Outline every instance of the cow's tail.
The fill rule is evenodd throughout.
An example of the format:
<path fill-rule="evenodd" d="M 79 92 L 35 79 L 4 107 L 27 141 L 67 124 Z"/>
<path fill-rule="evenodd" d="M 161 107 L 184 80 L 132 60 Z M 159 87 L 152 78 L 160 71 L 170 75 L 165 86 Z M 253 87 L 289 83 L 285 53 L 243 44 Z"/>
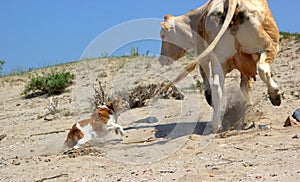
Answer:
<path fill-rule="evenodd" d="M 194 61 L 190 63 L 185 67 L 185 71 L 182 72 L 177 78 L 172 81 L 168 82 L 162 89 L 164 91 L 168 90 L 170 86 L 171 86 L 176 83 L 177 83 L 184 78 L 191 72 L 194 70 L 199 63 L 198 61 Z"/>
<path fill-rule="evenodd" d="M 214 49 L 221 38 L 229 26 L 230 23 L 235 13 L 235 12 L 237 5 L 237 0 L 228 0 L 228 9 L 226 17 L 222 26 L 220 30 L 214 39 L 210 44 L 197 58 L 197 59 L 190 63 L 185 67 L 185 71 L 182 72 L 176 79 L 171 82 L 173 83 L 169 82 L 164 88 L 164 89 L 168 89 L 167 85 L 168 86 L 172 86 L 170 85 L 177 83 L 184 78 L 198 66 Z"/>
<path fill-rule="evenodd" d="M 226 17 L 222 26 L 220 30 L 214 39 L 206 49 L 198 56 L 196 61 L 202 62 L 200 61 L 204 59 L 202 58 L 204 58 L 213 51 L 219 41 L 222 37 L 225 32 L 229 26 L 230 23 L 235 13 L 235 12 L 237 5 L 237 0 L 228 0 L 228 9 Z"/>

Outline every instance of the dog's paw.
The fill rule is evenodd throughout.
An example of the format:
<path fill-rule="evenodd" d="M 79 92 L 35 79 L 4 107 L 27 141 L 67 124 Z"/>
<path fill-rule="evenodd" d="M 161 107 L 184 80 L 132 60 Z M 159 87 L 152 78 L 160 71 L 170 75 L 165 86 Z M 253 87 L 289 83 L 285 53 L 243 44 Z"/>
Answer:
<path fill-rule="evenodd" d="M 124 135 L 124 131 L 122 127 L 118 127 L 120 128 L 115 129 L 115 133 L 117 134 L 121 133 L 119 134 L 123 136 Z"/>

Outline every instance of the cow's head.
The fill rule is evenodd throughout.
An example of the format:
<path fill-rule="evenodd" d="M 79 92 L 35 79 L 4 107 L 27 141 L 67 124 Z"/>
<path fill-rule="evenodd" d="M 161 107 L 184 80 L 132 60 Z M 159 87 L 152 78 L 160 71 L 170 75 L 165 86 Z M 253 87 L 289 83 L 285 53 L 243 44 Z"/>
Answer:
<path fill-rule="evenodd" d="M 159 60 L 162 65 L 169 65 L 173 63 L 173 61 L 177 60 L 183 56 L 187 50 L 193 47 L 194 47 L 194 45 L 191 39 L 192 35 L 192 32 L 190 28 L 190 25 L 188 24 L 179 17 L 175 17 L 169 14 L 164 17 L 164 22 L 161 22 L 162 30 L 161 28 L 160 35 L 162 42 L 161 52 Z"/>

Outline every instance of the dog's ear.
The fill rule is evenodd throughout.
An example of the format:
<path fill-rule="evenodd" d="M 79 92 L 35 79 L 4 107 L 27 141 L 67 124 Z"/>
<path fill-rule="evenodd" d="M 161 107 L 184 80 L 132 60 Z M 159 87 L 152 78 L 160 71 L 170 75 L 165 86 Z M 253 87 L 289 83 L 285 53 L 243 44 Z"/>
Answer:
<path fill-rule="evenodd" d="M 106 108 L 107 107 L 112 110 L 114 110 L 113 106 L 113 102 L 107 102 L 106 104 Z"/>

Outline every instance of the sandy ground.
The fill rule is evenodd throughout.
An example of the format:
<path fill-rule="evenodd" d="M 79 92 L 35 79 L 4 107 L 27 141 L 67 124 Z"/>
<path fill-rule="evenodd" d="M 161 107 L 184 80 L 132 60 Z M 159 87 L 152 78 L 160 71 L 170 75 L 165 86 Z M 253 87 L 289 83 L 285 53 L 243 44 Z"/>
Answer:
<path fill-rule="evenodd" d="M 113 133 L 105 137 L 92 141 L 89 146 L 76 150 L 63 149 L 62 146 L 69 129 L 76 120 L 87 117 L 90 113 L 93 88 L 97 77 L 109 93 L 126 93 L 135 86 L 161 82 L 177 75 L 182 65 L 188 62 L 188 57 L 169 67 L 161 67 L 156 59 L 147 57 L 100 59 L 92 60 L 46 69 L 65 70 L 73 72 L 76 76 L 75 82 L 66 93 L 56 96 L 59 100 L 58 105 L 59 112 L 54 116 L 48 116 L 49 121 L 44 119 L 49 103 L 49 98 L 42 96 L 26 99 L 20 95 L 26 82 L 35 73 L 28 73 L 21 75 L 1 78 L 0 97 L 0 134 L 7 134 L 7 137 L 0 141 L 0 175 L 1 181 L 300 181 L 300 141 L 298 137 L 300 133 L 300 126 L 283 128 L 284 121 L 296 108 L 300 107 L 300 68 L 299 64 L 300 58 L 299 51 L 300 43 L 292 40 L 282 42 L 281 50 L 275 62 L 272 66 L 273 77 L 279 84 L 283 94 L 283 100 L 281 106 L 277 107 L 272 106 L 267 97 L 267 89 L 259 77 L 254 83 L 252 95 L 254 105 L 247 113 L 246 118 L 247 122 L 255 122 L 255 127 L 248 130 L 234 130 L 216 134 L 204 135 L 206 128 L 206 124 L 210 121 L 212 109 L 207 105 L 203 95 L 199 89 L 195 89 L 196 79 L 201 80 L 198 71 L 194 71 L 190 76 L 176 86 L 185 94 L 184 100 L 150 98 L 147 106 L 130 110 L 122 114 L 119 118 L 119 122 L 124 128 L 126 134 L 122 137 Z M 231 110 L 227 114 L 227 118 L 235 120 L 241 113 L 241 109 L 244 105 L 239 89 L 239 72 L 234 72 L 226 76 L 226 93 Z"/>

